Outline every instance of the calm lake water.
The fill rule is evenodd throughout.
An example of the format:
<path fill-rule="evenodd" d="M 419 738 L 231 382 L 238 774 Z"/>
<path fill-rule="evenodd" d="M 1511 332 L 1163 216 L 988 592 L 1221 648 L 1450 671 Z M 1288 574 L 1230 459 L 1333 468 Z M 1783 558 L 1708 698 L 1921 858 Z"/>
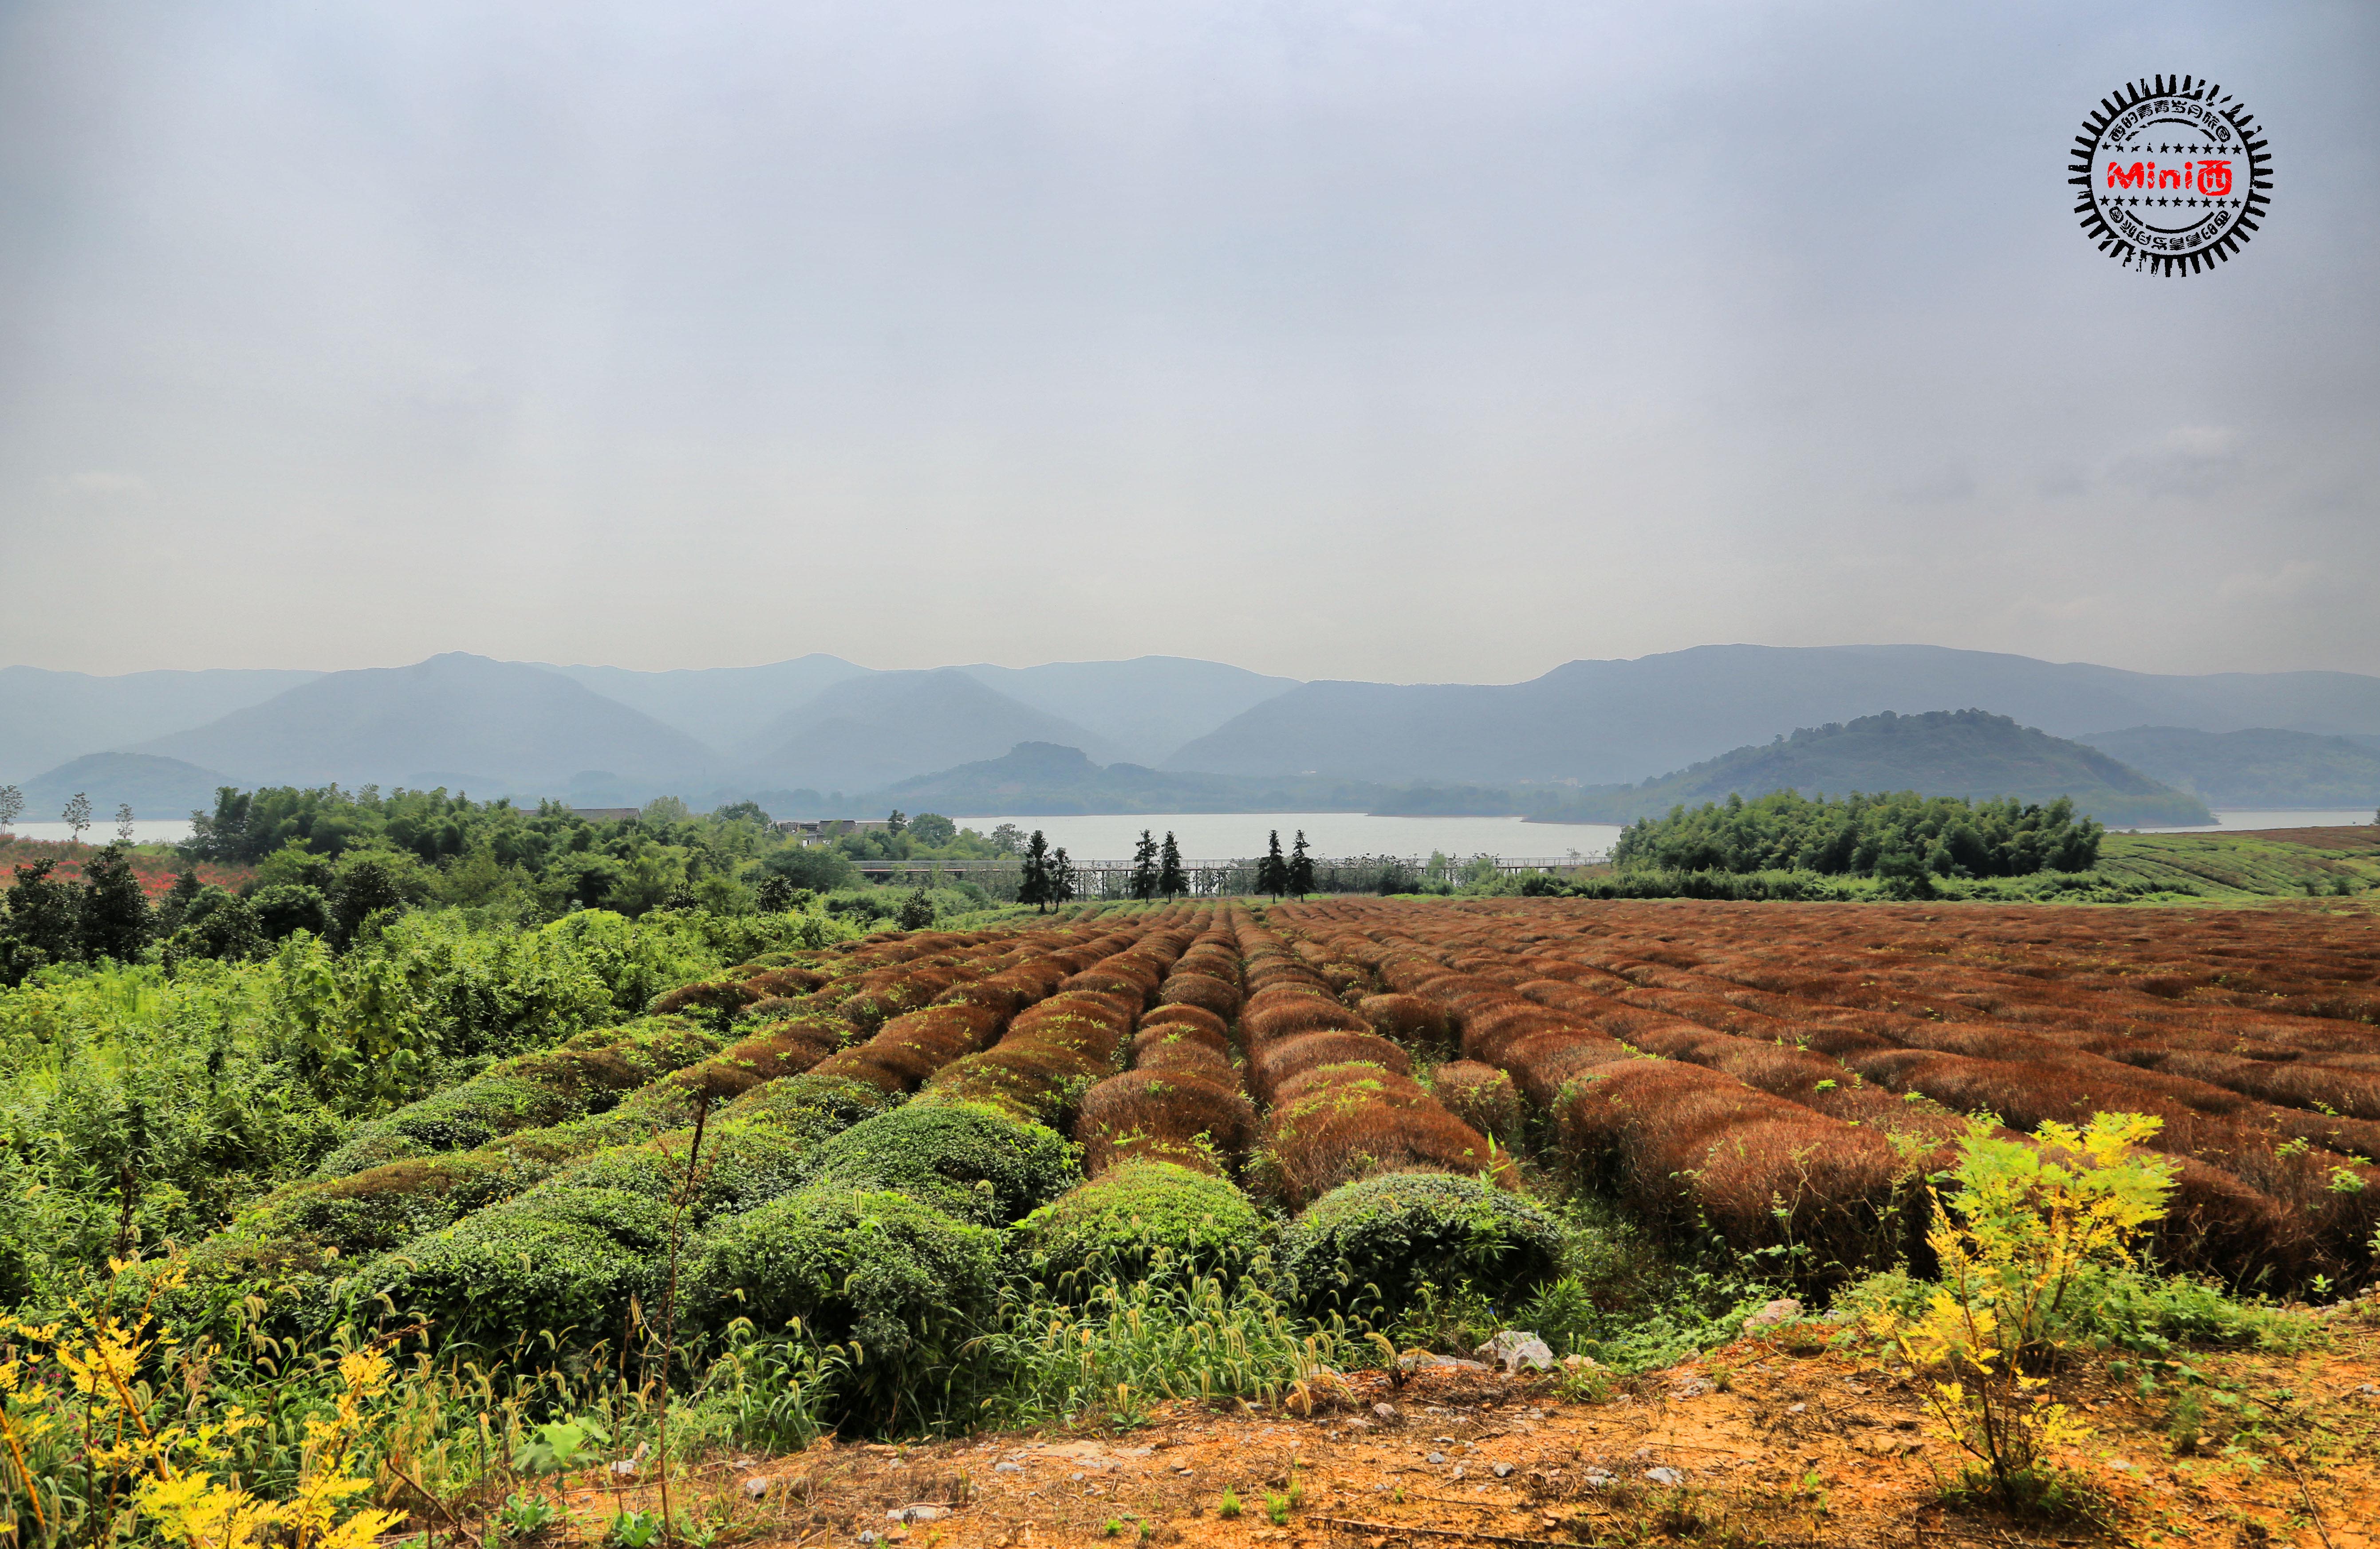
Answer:
<path fill-rule="evenodd" d="M 1013 823 L 1028 833 L 1038 828 L 1077 860 L 1130 859 L 1141 829 L 1173 833 L 1184 858 L 1218 860 L 1252 857 L 1264 854 L 1269 830 L 1279 829 L 1285 853 L 1302 828 L 1314 854 L 1336 858 L 1373 855 L 1426 858 L 1435 851 L 1461 859 L 1484 853 L 1504 859 L 1600 858 L 1622 831 L 1617 825 L 1527 823 L 1515 817 L 1387 817 L 1351 813 L 1280 813 L 956 817 L 960 825 L 988 833 L 1001 822 Z"/>
<path fill-rule="evenodd" d="M 2361 808 L 2352 810 L 2276 810 L 2220 809 L 2216 811 L 2216 824 L 2214 829 L 2203 826 L 2140 829 L 2144 832 L 2206 833 L 2228 829 L 2257 829 L 2367 825 L 2374 821 L 2374 809 Z"/>
<path fill-rule="evenodd" d="M 177 843 L 189 838 L 193 828 L 188 818 L 150 820 L 137 819 L 133 825 L 134 841 L 141 843 Z M 13 825 L 9 831 L 18 838 L 44 841 L 67 841 L 73 837 L 67 825 L 61 822 L 19 822 Z M 82 833 L 83 842 L 98 844 L 111 842 L 116 838 L 116 825 L 112 817 L 96 821 Z"/>
<path fill-rule="evenodd" d="M 1344 813 L 1281 813 L 1043 817 L 960 817 L 956 820 L 983 833 L 1006 821 L 1028 832 L 1037 827 L 1078 860 L 1129 859 L 1141 829 L 1174 832 L 1185 859 L 1230 859 L 1260 855 L 1269 829 L 1280 829 L 1285 851 L 1298 829 L 1305 830 L 1312 852 L 1323 856 L 1387 855 L 1425 858 L 1435 851 L 1463 859 L 1484 853 L 1505 859 L 1567 859 L 1573 852 L 1588 859 L 1605 854 L 1622 830 L 1616 825 L 1525 823 L 1517 817 L 1388 817 Z M 2312 811 L 2218 810 L 2218 826 L 2141 830 L 2187 833 L 2238 829 L 2364 825 L 2374 818 L 2371 809 Z M 135 839 L 143 843 L 177 843 L 191 835 L 188 819 L 142 819 L 134 824 Z M 62 841 L 70 837 L 65 823 L 19 821 L 10 831 L 26 839 Z M 86 841 L 103 843 L 115 839 L 115 824 L 97 822 L 84 834 Z"/>

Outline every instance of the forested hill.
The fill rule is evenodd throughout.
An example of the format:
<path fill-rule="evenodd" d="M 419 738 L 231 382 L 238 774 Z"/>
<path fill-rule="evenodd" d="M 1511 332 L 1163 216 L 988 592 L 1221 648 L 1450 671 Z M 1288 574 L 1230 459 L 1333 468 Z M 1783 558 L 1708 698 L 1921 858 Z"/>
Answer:
<path fill-rule="evenodd" d="M 2124 731 L 2091 734 L 2082 740 L 2112 756 L 2219 806 L 2287 808 L 2365 807 L 2380 804 L 2380 751 L 2348 738 L 2265 728 L 2217 733 L 2177 727 L 2138 727 Z"/>
<path fill-rule="evenodd" d="M 1978 709 L 1901 715 L 1888 712 L 1794 732 L 1766 744 L 1746 746 L 1639 785 L 1596 787 L 1531 815 L 1536 820 L 1626 822 L 1737 793 L 1751 797 L 1786 789 L 1808 794 L 1912 791 L 1926 796 L 2014 797 L 2032 804 L 2070 797 L 2080 811 L 2112 826 L 2212 824 L 2212 815 L 2199 799 L 2161 783 L 2097 750 Z"/>
<path fill-rule="evenodd" d="M 900 782 L 875 795 L 858 798 L 856 810 L 880 810 L 886 806 L 928 807 L 957 813 L 1049 816 L 1087 813 L 1181 813 L 1294 811 L 1356 811 L 1403 814 L 1512 814 L 1522 810 L 1509 792 L 1477 788 L 1393 788 L 1359 781 L 1317 776 L 1246 777 L 1155 769 L 1123 761 L 1100 767 L 1076 747 L 1026 741 L 1001 758 L 976 762 Z"/>

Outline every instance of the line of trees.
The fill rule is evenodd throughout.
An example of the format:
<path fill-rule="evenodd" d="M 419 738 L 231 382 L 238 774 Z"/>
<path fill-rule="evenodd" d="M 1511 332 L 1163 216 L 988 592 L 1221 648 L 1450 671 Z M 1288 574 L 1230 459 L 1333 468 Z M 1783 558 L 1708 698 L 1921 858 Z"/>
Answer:
<path fill-rule="evenodd" d="M 1872 877 L 1914 883 L 1930 877 L 1986 877 L 2089 870 L 2095 865 L 2105 829 L 2096 820 L 2077 817 L 2070 799 L 2026 805 L 2014 798 L 1975 801 L 1953 797 L 1923 797 L 1912 792 L 1810 799 L 1784 790 L 1747 801 L 1739 795 L 1637 822 L 1625 829 L 1610 854 L 1615 866 L 1741 873 L 1782 870 Z"/>
<path fill-rule="evenodd" d="M 1160 845 L 1152 836 L 1152 830 L 1143 829 L 1136 843 L 1130 886 L 1131 896 L 1136 900 L 1150 900 L 1160 896 L 1170 900 L 1188 891 L 1188 881 L 1174 832 L 1168 830 Z"/>
<path fill-rule="evenodd" d="M 1075 871 L 1065 847 L 1050 847 L 1043 830 L 1034 829 L 1026 843 L 1016 902 L 1034 905 L 1038 913 L 1067 904 L 1075 897 Z"/>
<path fill-rule="evenodd" d="M 1277 899 L 1286 893 L 1300 899 L 1316 890 L 1316 873 L 1303 829 L 1296 830 L 1293 850 L 1286 858 L 1283 854 L 1277 829 L 1269 832 L 1268 853 L 1257 865 L 1257 888 Z"/>

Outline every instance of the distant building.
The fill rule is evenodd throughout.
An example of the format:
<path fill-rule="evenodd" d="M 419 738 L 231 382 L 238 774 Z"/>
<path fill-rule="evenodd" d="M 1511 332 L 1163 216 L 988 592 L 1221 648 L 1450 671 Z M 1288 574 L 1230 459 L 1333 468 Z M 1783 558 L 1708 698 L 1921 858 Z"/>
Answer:
<path fill-rule="evenodd" d="M 638 807 L 572 807 L 571 814 L 588 822 L 624 821 L 636 819 L 641 815 Z"/>
<path fill-rule="evenodd" d="M 823 844 L 842 836 L 890 830 L 890 819 L 820 818 L 779 820 L 772 825 L 776 831 L 788 836 L 803 845 Z"/>

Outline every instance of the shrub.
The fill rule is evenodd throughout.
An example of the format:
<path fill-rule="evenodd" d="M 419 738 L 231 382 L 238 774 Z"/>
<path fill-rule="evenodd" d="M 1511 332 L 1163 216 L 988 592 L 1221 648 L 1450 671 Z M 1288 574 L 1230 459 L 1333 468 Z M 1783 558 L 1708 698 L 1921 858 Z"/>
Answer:
<path fill-rule="evenodd" d="M 1269 1189 L 1293 1208 L 1302 1207 L 1341 1185 L 1372 1173 L 1427 1168 L 1468 1174 L 1488 1173 L 1507 1183 L 1515 1176 L 1509 1156 L 1500 1155 L 1487 1138 L 1452 1117 L 1413 1080 L 1365 1062 L 1324 1066 L 1290 1079 L 1275 1094 L 1258 1168 Z"/>
<path fill-rule="evenodd" d="M 393 1249 L 536 1184 L 553 1169 L 548 1162 L 495 1150 L 401 1159 L 341 1177 L 306 1181 L 285 1189 L 236 1220 L 233 1230 L 254 1241 L 305 1239 L 358 1259 Z"/>
<path fill-rule="evenodd" d="M 1444 1047 L 1452 1041 L 1447 1016 L 1442 1009 L 1420 996 L 1393 993 L 1364 997 L 1355 1009 L 1379 1036 L 1426 1047 Z"/>
<path fill-rule="evenodd" d="M 1324 995 L 1294 993 L 1268 998 L 1260 996 L 1251 1001 L 1240 1019 L 1243 1036 L 1252 1047 L 1304 1033 L 1342 1032 L 1371 1037 L 1371 1024 L 1365 1017 Z"/>
<path fill-rule="evenodd" d="M 572 1330 L 580 1344 L 618 1336 L 631 1299 L 656 1307 L 669 1244 L 669 1207 L 643 1193 L 549 1182 L 374 1261 L 359 1276 L 366 1291 L 385 1293 L 399 1310 L 425 1314 L 448 1336 L 487 1344 L 508 1343 L 522 1332 L 550 1330 L 567 1342 Z"/>
<path fill-rule="evenodd" d="M 1185 1047 L 1203 1049 L 1217 1055 L 1228 1067 L 1231 1049 L 1229 1035 L 1219 1027 L 1182 1020 L 1152 1024 L 1146 1023 L 1131 1041 L 1131 1062 L 1135 1065 L 1149 1063 L 1164 1050 Z"/>
<path fill-rule="evenodd" d="M 1372 1287 L 1388 1308 L 1401 1308 L 1427 1283 L 1451 1289 L 1463 1282 L 1490 1298 L 1507 1298 L 1553 1277 L 1558 1268 L 1562 1238 L 1554 1217 L 1534 1203 L 1477 1179 L 1434 1172 L 1394 1172 L 1343 1185 L 1309 1206 L 1283 1233 L 1282 1264 L 1309 1306 L 1318 1309 L 1367 1299 Z"/>
<path fill-rule="evenodd" d="M 1429 1088 L 1450 1113 L 1484 1134 L 1493 1136 L 1508 1145 L 1518 1143 L 1523 1117 L 1519 1095 L 1506 1072 L 1475 1061 L 1457 1060 L 1440 1064 L 1430 1074 Z"/>
<path fill-rule="evenodd" d="M 1210 1032 L 1228 1045 L 1231 1040 L 1231 1026 L 1225 1018 L 1205 1009 L 1185 1004 L 1164 1004 L 1148 1010 L 1138 1019 L 1137 1025 L 1143 1031 L 1156 1027 L 1177 1024 L 1194 1025 Z"/>
<path fill-rule="evenodd" d="M 822 1139 L 886 1110 L 899 1100 L 865 1083 L 811 1072 L 764 1085 L 744 1095 L 718 1111 L 721 1119 L 748 1119 L 800 1126 Z"/>
<path fill-rule="evenodd" d="M 1160 1005 L 1186 1005 L 1204 1010 L 1225 1021 L 1235 1018 L 1243 999 L 1240 991 L 1230 983 L 1200 974 L 1177 971 L 1164 981 L 1158 997 Z"/>
<path fill-rule="evenodd" d="M 870 1118 L 816 1147 L 802 1164 L 806 1181 L 857 1190 L 898 1190 L 960 1220 L 1003 1227 L 1075 1185 L 1081 1178 L 1075 1148 L 1057 1133 L 1040 1125 L 1022 1123 L 988 1106 L 969 1103 L 918 1104 Z"/>
<path fill-rule="evenodd" d="M 1306 1071 L 1326 1066 L 1358 1062 L 1372 1065 L 1399 1076 L 1410 1075 L 1411 1060 L 1402 1047 L 1369 1033 L 1336 1030 L 1301 1033 L 1261 1046 L 1249 1063 L 1249 1084 L 1258 1095 L 1270 1100 L 1288 1081 Z"/>
<path fill-rule="evenodd" d="M 1028 1035 L 1005 1039 L 992 1049 L 965 1057 L 930 1077 L 918 1096 L 921 1103 L 954 1102 L 990 1105 L 1017 1120 L 1071 1129 L 1074 1109 L 1095 1081 L 1113 1069 L 1111 1058 L 1061 1038 Z"/>
<path fill-rule="evenodd" d="M 838 1397 L 854 1429 L 879 1428 L 922 1418 L 917 1408 L 963 1363 L 965 1346 L 989 1325 L 993 1313 L 1002 1251 L 1001 1232 L 947 1216 L 905 1192 L 823 1184 L 812 1186 L 714 1225 L 705 1235 L 686 1277 L 687 1304 L 700 1320 L 717 1327 L 743 1316 L 763 1330 L 777 1331 L 797 1318 L 811 1338 L 856 1346 Z"/>
<path fill-rule="evenodd" d="M 1119 1166 L 1029 1215 L 1014 1231 L 1013 1249 L 1030 1274 L 1062 1296 L 1079 1294 L 1104 1275 L 1141 1280 L 1158 1267 L 1174 1276 L 1219 1275 L 1234 1279 L 1269 1243 L 1268 1222 L 1240 1190 L 1222 1179 L 1163 1161 L 1134 1160 Z"/>
<path fill-rule="evenodd" d="M 466 1082 L 356 1128 L 346 1144 L 325 1157 L 316 1169 L 318 1179 L 340 1176 L 411 1156 L 481 1146 L 502 1134 L 548 1126 L 611 1107 L 625 1093 L 719 1049 L 721 1037 L 674 1020 L 646 1020 L 620 1029 L 604 1029 L 577 1035 L 557 1048 L 504 1060 Z"/>
<path fill-rule="evenodd" d="M 893 1099 L 861 1083 L 798 1075 L 759 1090 L 766 1103 L 738 1103 L 722 1110 L 708 1127 L 690 1209 L 696 1220 L 748 1210 L 788 1192 L 804 1180 L 800 1160 L 818 1144 L 885 1108 Z M 571 1167 L 557 1180 L 576 1186 L 617 1189 L 662 1201 L 670 1198 L 686 1178 L 691 1131 L 680 1130 L 643 1143 L 612 1147 Z"/>
<path fill-rule="evenodd" d="M 2158 1128 L 2155 1117 L 2102 1111 L 2083 1128 L 2045 1122 L 2038 1145 L 1996 1138 L 1994 1123 L 1977 1119 L 1963 1144 L 1949 1208 L 1928 1239 L 1940 1268 L 1940 1285 L 1923 1315 L 1889 1328 L 1911 1364 L 1938 1372 L 1926 1400 L 1939 1434 L 1973 1458 L 1973 1484 L 2011 1512 L 2035 1509 L 2055 1498 L 2059 1482 L 2047 1457 L 2051 1448 L 2084 1440 L 2090 1432 L 2064 1405 L 2049 1401 L 2040 1373 L 2074 1337 L 2110 1282 L 2130 1277 L 2131 1242 L 2163 1210 L 2171 1165 L 2135 1149 Z"/>
<path fill-rule="evenodd" d="M 812 1067 L 817 1073 L 861 1081 L 889 1092 L 911 1091 L 929 1074 L 950 1061 L 983 1047 L 1002 1025 L 1002 1013 L 983 1005 L 963 1003 L 939 1005 L 884 1023 L 877 1033 L 863 1043 L 844 1049 Z"/>
<path fill-rule="evenodd" d="M 1245 1153 L 1257 1131 L 1257 1114 L 1229 1069 L 1159 1066 L 1113 1077 L 1094 1086 L 1085 1096 L 1074 1133 L 1084 1147 L 1084 1169 L 1095 1177 L 1128 1156 L 1156 1156 L 1211 1173 Z"/>
<path fill-rule="evenodd" d="M 699 982 L 676 986 L 656 998 L 650 1010 L 653 1015 L 681 1015 L 704 1017 L 721 1025 L 743 1009 L 768 997 L 770 992 L 739 981 L 725 980 Z"/>
<path fill-rule="evenodd" d="M 1148 1043 L 1140 1049 L 1134 1068 L 1140 1071 L 1200 1070 L 1237 1083 L 1237 1074 L 1228 1053 L 1190 1036 L 1166 1036 Z"/>
<path fill-rule="evenodd" d="M 1152 971 L 1135 972 L 1112 959 L 1107 959 L 1091 968 L 1071 975 L 1062 983 L 1061 990 L 1085 990 L 1113 996 L 1128 1003 L 1135 1011 L 1146 1005 L 1159 986 L 1159 976 Z"/>

